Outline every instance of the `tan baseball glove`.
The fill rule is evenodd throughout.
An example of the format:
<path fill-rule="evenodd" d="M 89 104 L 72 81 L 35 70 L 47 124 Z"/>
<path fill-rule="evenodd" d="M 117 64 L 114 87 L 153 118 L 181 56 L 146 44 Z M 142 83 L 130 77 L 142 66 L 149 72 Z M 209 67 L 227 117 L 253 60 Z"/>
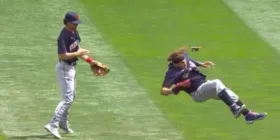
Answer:
<path fill-rule="evenodd" d="M 95 61 L 91 63 L 90 67 L 92 71 L 92 73 L 96 76 L 103 76 L 107 75 L 110 71 L 110 69 L 105 65 L 97 61 Z"/>

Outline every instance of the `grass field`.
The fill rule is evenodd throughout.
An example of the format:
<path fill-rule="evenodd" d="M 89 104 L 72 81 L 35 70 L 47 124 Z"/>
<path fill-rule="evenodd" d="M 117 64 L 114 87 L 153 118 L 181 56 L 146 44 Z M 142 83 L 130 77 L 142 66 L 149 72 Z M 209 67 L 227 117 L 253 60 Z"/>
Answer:
<path fill-rule="evenodd" d="M 0 79 L 0 127 L 4 135 L 0 135 L 0 140 L 7 138 L 11 140 L 47 139 L 52 137 L 45 132 L 43 127 L 51 118 L 60 96 L 56 82 L 54 68 L 57 61 L 56 50 L 56 38 L 62 26 L 62 18 L 67 11 L 77 11 L 81 16 L 84 22 L 79 28 L 82 39 L 82 47 L 90 50 L 93 57 L 110 66 L 112 70 L 108 76 L 101 78 L 93 77 L 86 63 L 80 61 L 77 67 L 77 96 L 71 110 L 70 119 L 72 128 L 76 131 L 76 135 L 63 135 L 64 139 L 79 140 L 241 140 L 278 140 L 280 136 L 278 130 L 280 123 L 278 118 L 279 93 L 280 85 L 278 81 L 280 77 L 279 55 L 280 30 L 278 26 L 280 9 L 279 2 L 274 0 L 259 1 L 255 0 L 210 0 L 141 0 L 136 1 L 124 0 L 101 0 L 97 1 L 87 0 L 37 0 L 0 0 L 0 49 L 1 74 Z M 235 120 L 224 103 L 210 100 L 205 103 L 194 103 L 186 94 L 182 93 L 177 96 L 166 97 L 160 96 L 159 91 L 166 68 L 166 57 L 168 52 L 183 45 L 201 45 L 205 47 L 198 53 L 189 53 L 193 58 L 199 60 L 211 60 L 217 64 L 214 68 L 201 70 L 211 79 L 220 79 L 230 88 L 234 90 L 252 110 L 268 112 L 268 117 L 264 120 L 248 126 L 242 118 Z"/>
<path fill-rule="evenodd" d="M 7 140 L 7 136 L 6 138 L 5 134 L 2 133 L 2 131 L 0 131 L 0 140 Z"/>

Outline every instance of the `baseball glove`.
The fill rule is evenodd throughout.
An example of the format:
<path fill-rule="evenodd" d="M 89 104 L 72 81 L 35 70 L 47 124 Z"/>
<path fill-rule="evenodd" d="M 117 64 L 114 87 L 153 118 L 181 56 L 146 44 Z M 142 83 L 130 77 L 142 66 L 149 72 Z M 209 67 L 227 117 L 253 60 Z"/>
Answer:
<path fill-rule="evenodd" d="M 91 69 L 93 74 L 96 76 L 104 76 L 108 74 L 110 70 L 107 66 L 99 62 L 93 62 L 90 66 Z"/>

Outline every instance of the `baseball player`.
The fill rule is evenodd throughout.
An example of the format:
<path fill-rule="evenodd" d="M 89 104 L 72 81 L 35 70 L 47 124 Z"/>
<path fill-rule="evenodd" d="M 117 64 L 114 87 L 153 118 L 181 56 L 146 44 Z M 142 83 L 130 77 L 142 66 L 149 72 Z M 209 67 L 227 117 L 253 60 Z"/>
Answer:
<path fill-rule="evenodd" d="M 248 124 L 252 124 L 255 121 L 264 119 L 268 113 L 257 113 L 249 110 L 245 105 L 234 92 L 223 84 L 219 79 L 211 80 L 206 80 L 206 76 L 198 70 L 198 67 L 209 68 L 215 64 L 210 61 L 203 62 L 199 62 L 189 58 L 188 54 L 184 50 L 180 50 L 174 52 L 169 55 L 168 60 L 169 62 L 167 71 L 160 91 L 162 95 L 166 96 L 171 95 L 177 95 L 181 91 L 183 91 L 190 95 L 191 98 L 196 102 L 204 102 L 209 99 L 222 100 L 229 108 L 233 114 L 235 118 L 238 118 L 241 114 L 245 116 L 245 120 Z"/>
<path fill-rule="evenodd" d="M 59 36 L 57 40 L 57 51 L 59 60 L 56 65 L 56 74 L 57 80 L 59 85 L 62 98 L 61 99 L 55 110 L 53 117 L 49 123 L 45 125 L 45 129 L 57 138 L 61 139 L 61 137 L 58 131 L 59 127 L 67 133 L 75 133 L 69 126 L 69 110 L 73 101 L 75 97 L 76 79 L 76 65 L 79 58 L 90 64 L 90 67 L 94 75 L 99 76 L 106 75 L 110 70 L 104 65 L 88 56 L 89 51 L 80 47 L 81 39 L 77 30 L 77 26 L 82 22 L 79 18 L 78 14 L 74 12 L 67 12 L 64 18 L 63 22 L 65 26 L 61 31 Z"/>

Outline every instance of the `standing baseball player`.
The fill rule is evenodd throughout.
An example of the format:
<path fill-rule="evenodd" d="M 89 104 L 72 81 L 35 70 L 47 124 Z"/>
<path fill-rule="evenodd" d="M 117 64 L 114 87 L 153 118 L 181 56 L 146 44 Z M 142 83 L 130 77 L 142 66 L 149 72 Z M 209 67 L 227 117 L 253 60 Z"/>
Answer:
<path fill-rule="evenodd" d="M 96 76 L 100 76 L 105 75 L 109 72 L 109 69 L 104 65 L 88 56 L 89 51 L 80 47 L 81 39 L 77 30 L 77 26 L 82 22 L 79 18 L 78 14 L 74 12 L 68 12 L 65 16 L 63 22 L 65 26 L 61 31 L 59 36 L 57 40 L 57 51 L 59 60 L 56 65 L 56 73 L 57 79 L 60 89 L 61 95 L 61 99 L 55 110 L 53 117 L 49 123 L 45 125 L 45 129 L 57 138 L 61 139 L 61 137 L 58 131 L 59 127 L 67 133 L 75 133 L 69 126 L 68 120 L 69 118 L 69 110 L 73 102 L 75 97 L 76 79 L 76 64 L 79 58 L 90 64 L 90 67 L 92 71 Z"/>
<path fill-rule="evenodd" d="M 188 57 L 188 54 L 184 50 L 180 50 L 174 52 L 169 55 L 168 60 L 169 61 L 168 70 L 166 73 L 165 78 L 163 82 L 162 87 L 160 91 L 162 95 L 166 96 L 171 95 L 177 95 L 181 91 L 188 93 L 195 102 L 204 102 L 209 99 L 222 100 L 229 108 L 233 114 L 235 118 L 238 118 L 241 114 L 245 116 L 245 120 L 248 124 L 252 124 L 254 121 L 264 119 L 268 113 L 258 113 L 251 111 L 247 108 L 245 106 L 236 94 L 231 90 L 224 85 L 219 79 L 211 80 L 206 80 L 206 76 L 199 71 L 197 67 L 209 68 L 215 64 L 210 61 L 202 62 L 196 61 Z"/>

